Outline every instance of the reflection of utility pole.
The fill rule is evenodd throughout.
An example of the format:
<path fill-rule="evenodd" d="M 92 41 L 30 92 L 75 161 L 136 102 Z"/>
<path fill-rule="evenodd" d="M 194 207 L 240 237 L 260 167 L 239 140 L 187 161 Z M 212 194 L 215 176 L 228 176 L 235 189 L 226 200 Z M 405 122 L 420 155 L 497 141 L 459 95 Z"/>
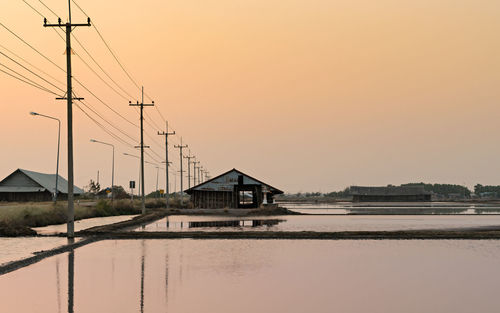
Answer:
<path fill-rule="evenodd" d="M 74 249 L 72 246 L 68 254 L 68 313 L 73 313 L 74 311 Z M 68 243 L 68 244 L 73 245 L 74 242 L 72 237 Z"/>
<path fill-rule="evenodd" d="M 187 148 L 189 146 L 187 145 L 183 145 L 182 142 L 182 137 L 181 139 L 181 143 L 180 145 L 176 145 L 173 147 L 181 149 L 180 150 L 180 191 L 180 201 L 181 207 L 183 204 L 183 163 L 183 148 Z"/>
<path fill-rule="evenodd" d="M 141 153 L 140 157 L 141 159 L 141 183 L 142 181 L 141 188 L 141 195 L 142 199 L 141 208 L 142 214 L 145 214 L 146 210 L 145 211 L 145 206 L 144 175 L 144 148 L 143 131 L 144 133 L 143 124 L 144 119 L 143 116 L 143 110 L 144 106 L 154 106 L 154 102 L 153 100 L 151 104 L 144 104 L 144 89 L 142 86 L 142 96 L 141 103 L 137 102 L 136 104 L 132 104 L 129 100 L 129 106 L 140 106 L 140 119 L 141 137 L 141 141 L 140 145 Z"/>
<path fill-rule="evenodd" d="M 165 145 L 166 157 L 165 161 L 166 165 L 166 206 L 167 210 L 169 207 L 169 192 L 170 194 L 169 187 L 169 167 L 171 163 L 170 161 L 169 163 L 168 152 L 168 136 L 171 135 L 175 135 L 175 131 L 171 132 L 168 132 L 168 121 L 166 121 L 166 132 L 158 132 L 158 135 L 162 135 L 165 136 Z"/>
<path fill-rule="evenodd" d="M 68 203 L 67 234 L 67 238 L 74 238 L 74 177 L 73 154 L 73 118 L 72 109 L 73 99 L 78 100 L 82 100 L 82 98 L 73 98 L 72 83 L 72 75 L 71 56 L 72 52 L 71 45 L 71 33 L 74 28 L 81 26 L 91 26 L 89 17 L 86 24 L 72 24 L 71 15 L 71 1 L 68 1 L 69 22 L 62 25 L 60 17 L 58 20 L 58 24 L 47 24 L 47 19 L 44 17 L 44 27 L 65 27 L 66 39 L 67 82 L 67 88 L 66 97 L 55 98 L 59 100 L 67 100 L 67 136 L 68 144 L 67 148 L 68 156 L 68 197 L 67 195 Z"/>
<path fill-rule="evenodd" d="M 191 159 L 195 158 L 195 156 L 191 156 L 190 155 L 183 157 L 188 160 L 188 189 L 191 188 L 191 163 L 192 163 Z"/>
<path fill-rule="evenodd" d="M 144 286 L 145 266 L 145 242 L 146 241 L 142 240 L 142 247 L 141 266 L 141 279 L 140 298 L 140 307 L 141 313 L 145 312 L 144 311 Z"/>

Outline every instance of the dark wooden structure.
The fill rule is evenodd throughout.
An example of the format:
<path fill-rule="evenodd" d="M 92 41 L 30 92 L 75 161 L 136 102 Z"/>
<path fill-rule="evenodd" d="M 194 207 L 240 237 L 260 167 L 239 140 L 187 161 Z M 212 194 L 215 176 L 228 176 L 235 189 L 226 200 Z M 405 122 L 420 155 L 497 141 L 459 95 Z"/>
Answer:
<path fill-rule="evenodd" d="M 195 208 L 258 208 L 265 202 L 270 203 L 274 203 L 274 195 L 283 193 L 283 191 L 273 187 L 235 169 L 231 170 L 205 182 L 184 191 L 191 196 L 191 200 Z"/>
<path fill-rule="evenodd" d="M 48 201 L 52 200 L 55 189 L 55 174 L 45 174 L 22 169 L 18 169 L 12 173 L 0 182 L 0 201 L 11 201 L 15 202 L 36 201 Z M 60 176 L 58 178 L 58 199 L 63 200 L 67 199 L 68 182 Z M 75 195 L 83 194 L 83 190 L 75 186 L 74 191 Z"/>
<path fill-rule="evenodd" d="M 424 186 L 398 186 L 376 187 L 371 187 L 351 186 L 350 191 L 354 202 L 408 202 L 431 201 L 431 193 L 424 190 Z"/>

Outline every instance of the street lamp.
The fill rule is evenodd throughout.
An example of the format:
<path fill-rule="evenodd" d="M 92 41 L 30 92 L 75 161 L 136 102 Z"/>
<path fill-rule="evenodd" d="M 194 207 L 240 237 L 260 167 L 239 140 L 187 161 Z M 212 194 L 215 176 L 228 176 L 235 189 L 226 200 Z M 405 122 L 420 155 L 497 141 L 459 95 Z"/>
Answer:
<path fill-rule="evenodd" d="M 112 154 L 113 152 L 112 159 L 112 184 L 111 188 L 112 198 L 112 207 L 114 207 L 114 145 L 100 141 L 92 139 L 90 139 L 90 142 L 104 144 L 112 147 Z"/>
<path fill-rule="evenodd" d="M 55 188 L 53 196 L 53 200 L 56 204 L 57 200 L 58 188 L 58 177 L 59 161 L 60 141 L 60 131 L 61 123 L 59 119 L 57 118 L 41 114 L 34 112 L 30 112 L 30 115 L 35 116 L 39 116 L 47 118 L 58 121 L 58 141 L 57 152 L 56 171 L 55 184 Z"/>

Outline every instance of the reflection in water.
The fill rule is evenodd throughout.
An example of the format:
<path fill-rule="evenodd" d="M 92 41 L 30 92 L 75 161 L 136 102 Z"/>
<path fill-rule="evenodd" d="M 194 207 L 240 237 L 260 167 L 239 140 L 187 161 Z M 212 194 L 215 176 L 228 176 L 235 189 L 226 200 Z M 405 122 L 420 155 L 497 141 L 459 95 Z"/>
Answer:
<path fill-rule="evenodd" d="M 197 228 L 214 227 L 218 228 L 225 227 L 250 227 L 269 226 L 273 226 L 285 221 L 281 219 L 263 219 L 261 220 L 236 220 L 214 221 L 195 221 L 189 222 L 189 228 Z M 182 221 L 181 224 L 182 226 Z"/>
<path fill-rule="evenodd" d="M 346 209 L 347 214 L 374 215 L 425 215 L 429 214 L 433 215 L 458 214 L 474 213 L 472 210 L 470 213 L 468 208 L 441 208 L 437 209 L 433 208 L 356 208 L 354 209 Z"/>
<path fill-rule="evenodd" d="M 74 250 L 75 249 L 71 248 L 68 254 L 68 313 L 73 313 L 74 311 Z M 72 244 L 74 243 L 74 239 L 70 238 L 72 239 L 68 239 L 68 244 Z"/>
<path fill-rule="evenodd" d="M 141 258 L 141 280 L 140 285 L 141 283 L 140 290 L 140 309 L 141 313 L 145 312 L 144 311 L 144 287 L 145 267 L 145 240 L 142 240 L 141 243 L 141 249 L 142 253 Z"/>
<path fill-rule="evenodd" d="M 57 258 L 60 263 L 61 284 L 66 278 L 64 266 L 68 266 L 68 312 L 85 313 L 89 312 L 152 313 L 158 312 L 185 313 L 211 312 L 226 313 L 280 312 L 295 313 L 311 312 L 318 313 L 342 312 L 363 313 L 436 312 L 436 307 L 441 313 L 498 312 L 499 299 L 495 296 L 500 286 L 500 273 L 497 269 L 500 252 L 498 241 L 360 241 L 228 240 L 119 240 L 116 245 L 113 241 L 103 241 L 78 248 L 79 262 L 75 264 L 74 251 L 47 259 L 28 267 L 0 276 L 0 312 L 28 313 L 33 312 L 57 312 L 57 300 L 53 295 L 57 289 Z M 105 266 L 116 253 L 116 283 L 112 288 L 110 266 Z M 66 291 L 61 285 L 63 304 Z M 138 292 L 141 304 L 137 306 Z M 148 274 L 148 287 L 144 284 Z M 144 306 L 148 295 L 148 308 Z M 139 274 L 142 280 L 137 284 Z M 75 271 L 79 280 L 74 279 Z M 147 253 L 148 263 L 144 262 Z"/>
<path fill-rule="evenodd" d="M 61 303 L 60 286 L 60 282 L 59 263 L 59 258 L 57 258 L 56 261 L 56 285 L 57 299 L 57 303 L 58 313 L 62 312 L 61 311 Z"/>

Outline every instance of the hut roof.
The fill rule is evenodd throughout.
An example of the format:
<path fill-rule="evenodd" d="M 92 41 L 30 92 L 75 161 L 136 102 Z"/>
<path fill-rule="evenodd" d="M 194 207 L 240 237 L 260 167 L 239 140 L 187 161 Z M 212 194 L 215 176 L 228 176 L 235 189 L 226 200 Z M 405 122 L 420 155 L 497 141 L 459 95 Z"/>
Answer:
<path fill-rule="evenodd" d="M 52 193 L 55 188 L 55 174 L 49 174 L 41 173 L 22 169 L 18 169 L 12 173 L 0 182 L 0 192 L 41 192 L 47 190 Z M 68 194 L 68 181 L 59 175 L 58 180 L 58 193 Z M 22 175 L 30 179 L 30 183 L 25 184 L 17 179 L 15 183 L 13 178 L 18 175 Z M 76 186 L 74 186 L 74 194 L 84 194 L 83 190 Z"/>
<path fill-rule="evenodd" d="M 272 186 L 250 176 L 234 168 L 226 172 L 207 181 L 197 185 L 185 191 L 186 193 L 190 194 L 194 191 L 222 191 L 233 192 L 233 185 L 238 185 L 238 178 L 241 174 L 243 177 L 243 184 L 248 185 L 262 185 L 263 189 L 263 192 L 269 192 L 275 194 L 282 194 L 282 191 Z"/>

